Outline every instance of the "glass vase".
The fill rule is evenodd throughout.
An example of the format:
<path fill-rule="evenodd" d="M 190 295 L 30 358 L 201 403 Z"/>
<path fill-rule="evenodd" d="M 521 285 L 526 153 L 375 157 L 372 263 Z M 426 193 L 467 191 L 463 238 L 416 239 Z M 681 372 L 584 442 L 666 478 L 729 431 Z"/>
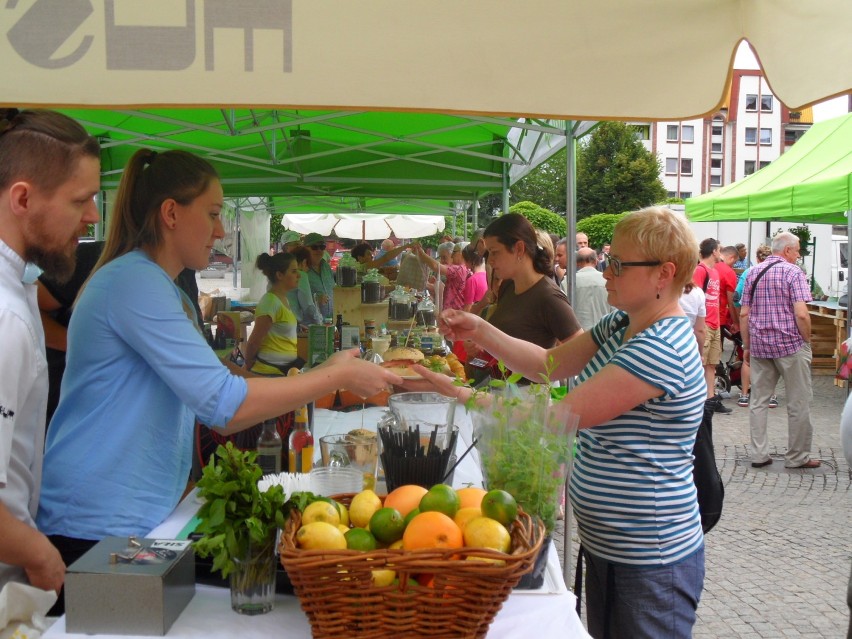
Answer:
<path fill-rule="evenodd" d="M 230 573 L 230 589 L 232 609 L 239 614 L 250 615 L 256 615 L 268 613 L 272 610 L 274 601 L 276 576 L 275 534 L 269 541 L 263 544 L 250 544 L 249 549 L 243 558 L 233 560 L 236 568 Z"/>

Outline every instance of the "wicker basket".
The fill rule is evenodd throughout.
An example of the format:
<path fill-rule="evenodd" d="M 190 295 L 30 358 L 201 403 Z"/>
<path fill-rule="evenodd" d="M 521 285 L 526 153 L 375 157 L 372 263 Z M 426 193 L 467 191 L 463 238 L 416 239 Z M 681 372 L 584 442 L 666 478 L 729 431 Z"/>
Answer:
<path fill-rule="evenodd" d="M 485 549 L 422 550 L 408 551 L 385 549 L 365 552 L 345 550 L 334 551 L 298 549 L 294 540 L 301 521 L 300 513 L 294 512 L 281 535 L 280 557 L 302 606 L 310 621 L 314 639 L 348 637 L 385 639 L 389 637 L 472 638 L 485 636 L 494 617 L 521 577 L 531 570 L 544 538 L 544 526 L 521 511 L 511 530 L 513 553 L 509 555 Z M 371 570 L 390 569 L 397 571 L 398 583 L 382 587 L 373 586 Z M 434 575 L 432 582 L 427 586 L 410 583 L 409 576 Z M 505 560 L 503 565 L 480 561 L 464 561 L 470 556 Z M 354 495 L 346 494 L 334 498 L 348 505 Z"/>

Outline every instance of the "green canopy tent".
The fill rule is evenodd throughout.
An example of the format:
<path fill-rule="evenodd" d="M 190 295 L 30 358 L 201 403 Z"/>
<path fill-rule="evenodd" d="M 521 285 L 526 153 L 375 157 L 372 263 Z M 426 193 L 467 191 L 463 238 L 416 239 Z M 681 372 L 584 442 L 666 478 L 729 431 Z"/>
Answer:
<path fill-rule="evenodd" d="M 848 224 L 847 212 L 852 208 L 852 114 L 813 125 L 791 149 L 767 166 L 744 179 L 712 192 L 685 201 L 685 213 L 691 221 L 776 221 Z"/>

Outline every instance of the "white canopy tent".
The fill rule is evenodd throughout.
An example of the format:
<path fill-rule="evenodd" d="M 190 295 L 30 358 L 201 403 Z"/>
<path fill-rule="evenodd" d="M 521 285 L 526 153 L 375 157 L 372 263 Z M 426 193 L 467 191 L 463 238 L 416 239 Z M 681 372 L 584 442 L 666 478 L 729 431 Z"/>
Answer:
<path fill-rule="evenodd" d="M 444 216 L 427 216 L 380 214 L 376 213 L 352 214 L 318 213 L 320 214 L 286 214 L 282 216 L 282 224 L 285 228 L 302 233 L 316 232 L 326 236 L 334 233 L 337 237 L 367 240 L 387 239 L 392 234 L 399 238 L 417 238 L 432 235 L 444 229 L 445 221 Z"/>

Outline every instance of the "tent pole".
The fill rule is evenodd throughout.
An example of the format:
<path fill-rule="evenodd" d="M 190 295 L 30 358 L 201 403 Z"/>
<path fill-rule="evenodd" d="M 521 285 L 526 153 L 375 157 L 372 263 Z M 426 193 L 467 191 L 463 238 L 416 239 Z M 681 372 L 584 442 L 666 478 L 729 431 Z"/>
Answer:
<path fill-rule="evenodd" d="M 472 206 L 472 227 L 475 232 L 478 228 L 478 196 L 479 198 L 478 192 L 474 194 L 474 198 Z"/>
<path fill-rule="evenodd" d="M 848 250 L 850 237 L 852 239 L 852 209 L 846 211 L 847 225 L 847 279 L 846 277 L 847 289 L 846 326 L 846 338 L 849 339 L 852 334 L 851 326 L 852 328 L 852 306 L 849 302 L 850 294 L 849 276 L 848 259 L 849 252 Z M 850 386 L 852 386 L 852 380 L 846 382 L 846 392 L 848 397 L 850 393 Z M 850 100 L 852 100 L 852 96 L 850 96 Z"/>
<path fill-rule="evenodd" d="M 509 169 L 507 164 L 504 164 L 503 169 L 502 184 L 503 182 L 502 195 L 502 214 L 504 215 L 509 212 Z"/>
<path fill-rule="evenodd" d="M 241 262 L 239 261 L 240 253 L 240 210 L 238 204 L 235 209 L 235 246 L 233 260 L 233 288 L 238 290 L 238 270 L 237 265 Z"/>

